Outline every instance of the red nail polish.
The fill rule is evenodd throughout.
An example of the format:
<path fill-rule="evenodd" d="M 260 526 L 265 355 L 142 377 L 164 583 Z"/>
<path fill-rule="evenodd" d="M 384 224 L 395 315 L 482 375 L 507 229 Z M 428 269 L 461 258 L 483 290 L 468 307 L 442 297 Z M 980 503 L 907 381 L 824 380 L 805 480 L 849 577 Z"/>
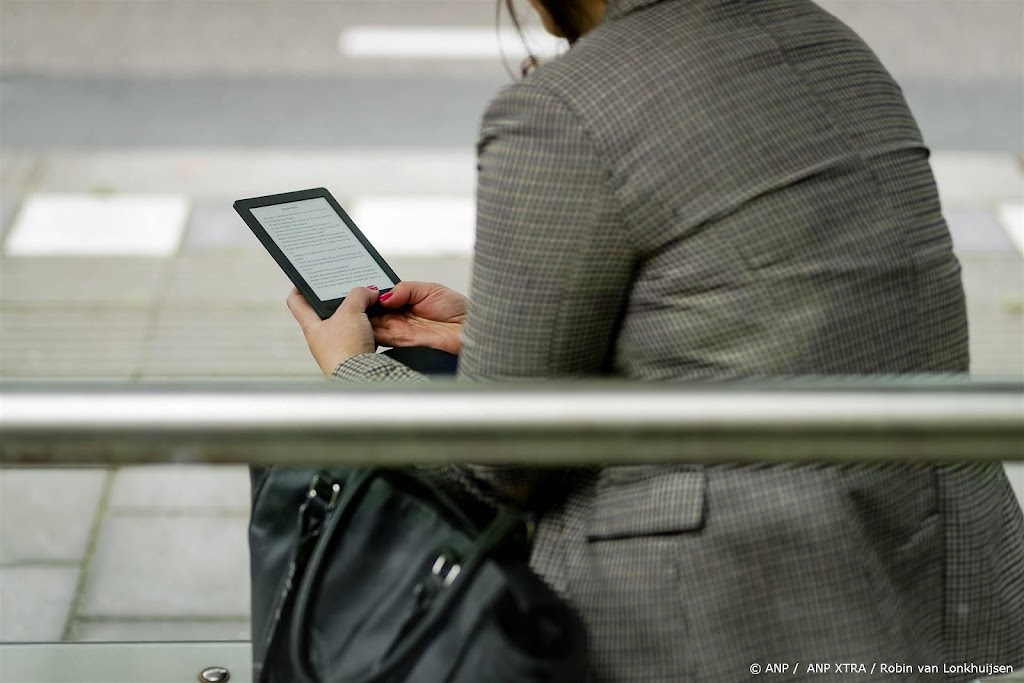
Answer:
<path fill-rule="evenodd" d="M 368 289 L 376 291 L 378 288 L 377 286 L 373 285 L 368 285 L 367 287 Z"/>
<path fill-rule="evenodd" d="M 389 292 L 382 294 L 379 299 L 379 301 L 385 301 L 389 299 L 393 294 L 393 292 Z"/>

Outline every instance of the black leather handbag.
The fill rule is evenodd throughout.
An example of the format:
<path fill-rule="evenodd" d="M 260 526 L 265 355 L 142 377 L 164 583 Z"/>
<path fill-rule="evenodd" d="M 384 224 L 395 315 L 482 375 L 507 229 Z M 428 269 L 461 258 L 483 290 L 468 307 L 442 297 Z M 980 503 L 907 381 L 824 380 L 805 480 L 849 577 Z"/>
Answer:
<path fill-rule="evenodd" d="M 583 626 L 575 612 L 527 567 L 528 542 L 521 516 L 502 510 L 480 525 L 429 478 L 414 470 L 357 469 L 331 472 L 286 468 L 253 471 L 253 507 L 250 530 L 254 680 L 261 683 L 567 683 L 581 679 L 586 646 Z"/>

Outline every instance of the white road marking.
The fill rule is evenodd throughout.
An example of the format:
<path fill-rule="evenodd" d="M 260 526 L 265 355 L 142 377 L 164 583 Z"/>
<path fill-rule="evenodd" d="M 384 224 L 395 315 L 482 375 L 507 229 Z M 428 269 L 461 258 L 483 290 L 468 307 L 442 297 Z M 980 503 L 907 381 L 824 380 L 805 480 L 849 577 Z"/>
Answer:
<path fill-rule="evenodd" d="M 945 209 L 986 207 L 1005 202 L 1019 202 L 1024 200 L 1024 175 L 1018 158 L 1008 153 L 959 151 L 937 151 L 932 153 L 931 164 L 939 190 L 940 198 Z"/>
<path fill-rule="evenodd" d="M 342 30 L 338 40 L 339 53 L 348 58 L 419 59 L 454 59 L 458 60 L 501 59 L 503 50 L 507 59 L 522 59 L 528 55 L 527 48 L 538 58 L 550 58 L 565 51 L 566 43 L 537 28 L 524 28 L 522 38 L 514 29 L 508 28 L 499 31 L 493 28 L 473 27 L 438 27 L 434 28 L 389 26 L 385 27 L 357 26 Z"/>
<path fill-rule="evenodd" d="M 349 212 L 358 227 L 385 258 L 389 255 L 466 255 L 472 253 L 475 236 L 475 200 L 469 196 L 369 196 L 357 197 L 349 202 Z"/>
<path fill-rule="evenodd" d="M 137 256 L 170 256 L 176 251 L 186 224 L 190 203 L 185 195 L 145 195 L 37 194 L 28 197 L 17 217 L 5 245 L 6 254 L 12 256 L 68 255 L 81 256 L 130 255 Z"/>
<path fill-rule="evenodd" d="M 1010 239 L 1016 247 L 1019 254 L 1024 255 L 1024 204 L 1020 203 L 1010 203 L 1000 206 L 999 215 L 1002 225 Z"/>

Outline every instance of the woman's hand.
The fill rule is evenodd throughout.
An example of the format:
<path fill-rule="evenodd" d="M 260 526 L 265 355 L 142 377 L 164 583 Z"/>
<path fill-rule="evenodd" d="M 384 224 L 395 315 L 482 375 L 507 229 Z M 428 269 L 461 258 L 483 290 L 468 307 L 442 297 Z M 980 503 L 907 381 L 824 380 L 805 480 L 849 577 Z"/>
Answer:
<path fill-rule="evenodd" d="M 437 283 L 404 281 L 397 284 L 394 289 L 380 297 L 380 307 L 394 310 L 371 318 L 374 336 L 379 345 L 392 347 L 427 347 L 442 350 L 458 356 L 461 349 L 461 331 L 466 315 L 468 300 L 457 292 Z"/>
<path fill-rule="evenodd" d="M 353 288 L 332 316 L 323 321 L 296 287 L 287 298 L 287 305 L 302 329 L 311 353 L 325 375 L 330 377 L 340 363 L 360 354 L 375 352 L 374 331 L 366 314 L 366 309 L 378 301 L 379 293 L 377 288 L 372 285 L 368 288 L 360 287 Z"/>

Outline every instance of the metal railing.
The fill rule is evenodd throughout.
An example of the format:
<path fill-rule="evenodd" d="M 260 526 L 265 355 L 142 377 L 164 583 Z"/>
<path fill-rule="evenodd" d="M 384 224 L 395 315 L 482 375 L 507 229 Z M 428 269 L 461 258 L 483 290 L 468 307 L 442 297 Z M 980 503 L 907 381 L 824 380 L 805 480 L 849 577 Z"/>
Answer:
<path fill-rule="evenodd" d="M 870 379 L 856 380 L 798 380 L 756 383 L 691 385 L 592 383 L 469 386 L 440 383 L 421 385 L 176 385 L 0 384 L 0 463 L 11 465 L 111 465 L 135 463 L 430 464 L 459 461 L 559 465 L 717 461 L 1024 460 L 1024 383 L 1017 379 L 984 381 L 946 378 Z M 194 681 L 203 668 L 215 664 L 231 670 L 231 682 L 251 681 L 248 643 L 57 643 L 51 644 L 0 644 L 0 683 L 47 681 Z M 997 680 L 1022 681 L 1017 674 Z"/>
<path fill-rule="evenodd" d="M 0 461 L 7 463 L 117 464 L 149 462 L 210 463 L 433 464 L 445 462 L 491 462 L 557 465 L 604 463 L 691 461 L 850 461 L 900 459 L 951 460 L 1024 460 L 1024 383 L 1016 380 L 980 381 L 950 379 L 801 381 L 683 386 L 628 383 L 583 383 L 532 385 L 462 385 L 435 382 L 421 386 L 345 385 L 144 385 L 112 386 L 0 384 Z"/>

